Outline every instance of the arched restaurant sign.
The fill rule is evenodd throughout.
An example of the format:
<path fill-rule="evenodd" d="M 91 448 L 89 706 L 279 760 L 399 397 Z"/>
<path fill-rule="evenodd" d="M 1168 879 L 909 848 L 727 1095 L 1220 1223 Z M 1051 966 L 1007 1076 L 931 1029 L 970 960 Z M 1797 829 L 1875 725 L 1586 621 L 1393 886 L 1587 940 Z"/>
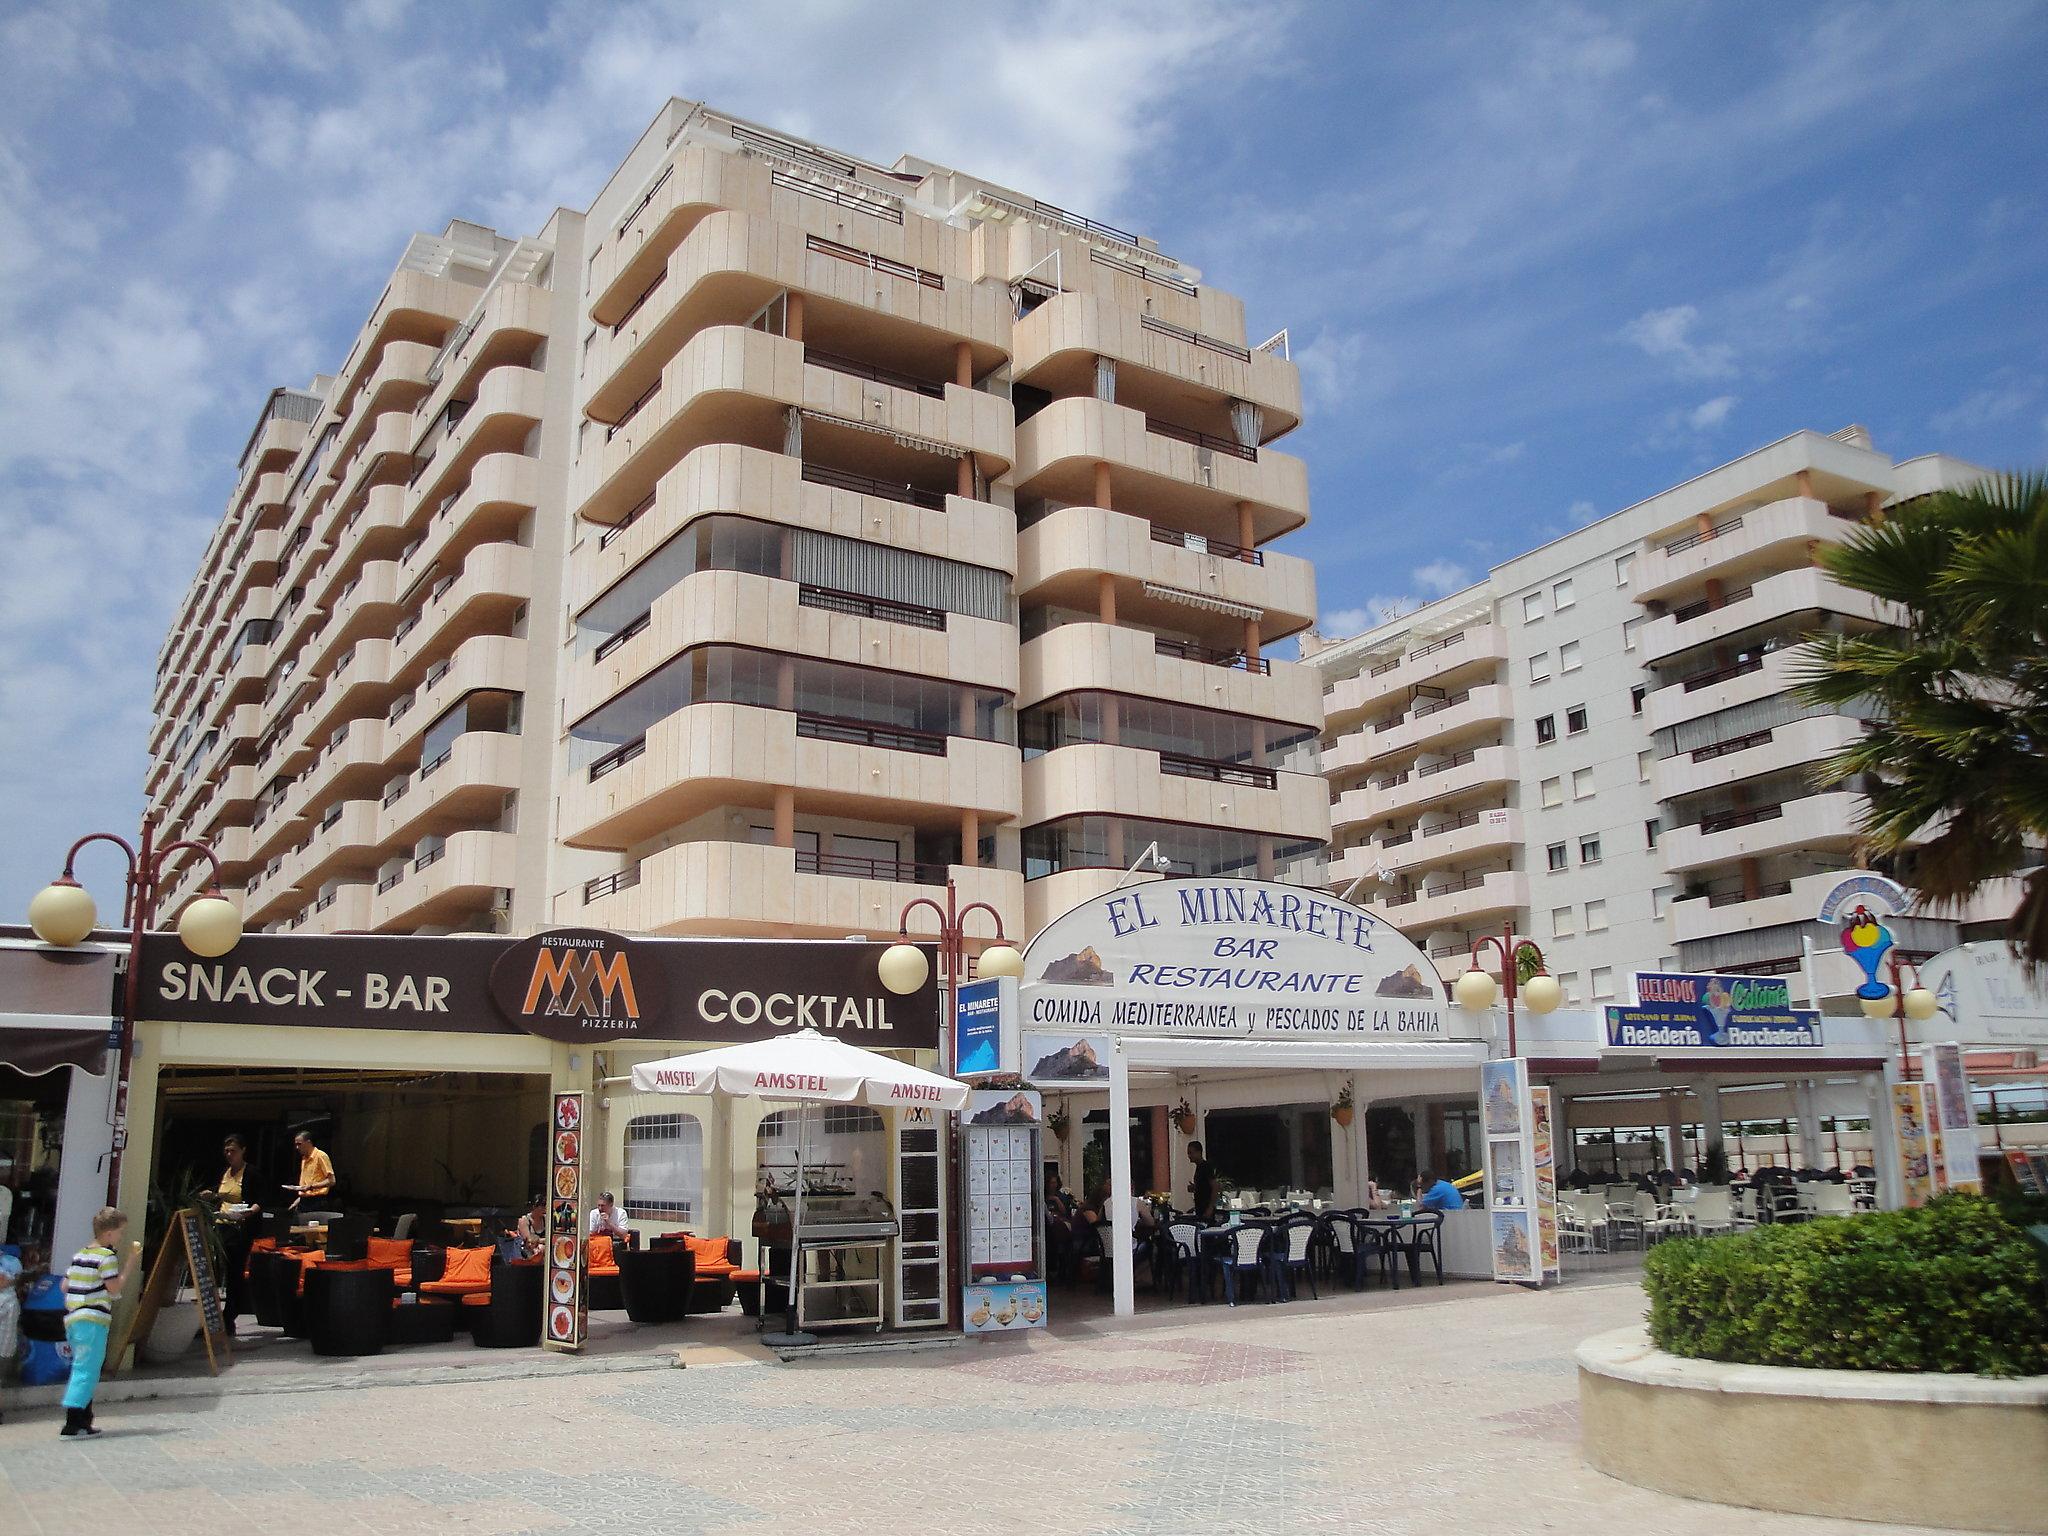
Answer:
<path fill-rule="evenodd" d="M 1177 879 L 1111 892 L 1074 908 L 1042 930 L 1026 950 L 1020 1002 L 1023 1028 L 1112 1034 L 1365 1040 L 1422 1040 L 1477 1035 L 1477 1023 L 1449 1006 L 1434 964 L 1414 944 L 1372 914 L 1317 891 L 1264 882 L 1227 879 Z"/>

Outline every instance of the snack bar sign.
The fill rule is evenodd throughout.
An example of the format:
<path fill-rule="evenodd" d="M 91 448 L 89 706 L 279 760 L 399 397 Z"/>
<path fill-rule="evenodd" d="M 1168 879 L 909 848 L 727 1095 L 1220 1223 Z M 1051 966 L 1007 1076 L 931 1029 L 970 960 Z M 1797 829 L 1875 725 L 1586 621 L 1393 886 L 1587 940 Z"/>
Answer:
<path fill-rule="evenodd" d="M 1450 1009 L 1434 963 L 1401 934 L 1368 912 L 1313 890 L 1245 879 L 1185 879 L 1111 892 L 1076 907 L 1044 929 L 1025 952 L 1021 1024 L 1027 1029 L 1121 1035 L 1407 1041 L 1475 1034 L 1483 1026 Z"/>
<path fill-rule="evenodd" d="M 1606 1008 L 1607 1043 L 1614 1048 L 1699 1049 L 1817 1048 L 1823 1043 L 1821 1017 L 1817 1011 L 1792 1007 L 1787 982 L 1781 977 L 1652 972 L 1635 975 L 1636 1003 Z"/>

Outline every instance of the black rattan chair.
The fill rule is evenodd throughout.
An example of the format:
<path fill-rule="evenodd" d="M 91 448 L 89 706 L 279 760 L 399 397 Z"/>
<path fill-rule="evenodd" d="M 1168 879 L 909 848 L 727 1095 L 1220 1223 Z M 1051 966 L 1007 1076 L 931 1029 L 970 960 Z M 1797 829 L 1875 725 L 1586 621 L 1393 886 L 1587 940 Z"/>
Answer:
<path fill-rule="evenodd" d="M 381 1268 L 343 1269 L 322 1265 L 307 1273 L 303 1301 L 308 1339 L 315 1354 L 330 1356 L 355 1356 L 381 1353 L 388 1340 L 394 1295 L 392 1270 Z"/>

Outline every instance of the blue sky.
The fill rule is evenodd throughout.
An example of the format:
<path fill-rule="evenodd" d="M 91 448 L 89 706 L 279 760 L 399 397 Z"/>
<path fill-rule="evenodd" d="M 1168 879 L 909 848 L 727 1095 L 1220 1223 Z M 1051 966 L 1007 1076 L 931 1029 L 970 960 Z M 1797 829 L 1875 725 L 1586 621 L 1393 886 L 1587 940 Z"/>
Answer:
<path fill-rule="evenodd" d="M 1940 449 L 2000 467 L 2048 462 L 2048 114 L 2040 110 L 2048 9 L 2025 4 L 1373 4 L 669 5 L 416 4 L 108 6 L 70 1 L 0 9 L 0 679 L 0 921 L 18 916 L 77 832 L 136 824 L 155 649 L 231 482 L 235 458 L 267 390 L 335 366 L 411 233 L 462 215 L 530 234 L 557 203 L 583 205 L 668 93 L 694 96 L 885 161 L 906 150 L 996 178 L 1157 239 L 1246 300 L 1254 340 L 1288 327 L 1311 411 L 1288 447 L 1309 461 L 1315 521 L 1291 546 L 1317 560 L 1326 625 L 1352 628 L 1384 603 L 1446 591 L 1517 551 L 1797 428 L 1864 423 L 1896 457 Z M 84 872 L 112 906 L 104 854 Z"/>

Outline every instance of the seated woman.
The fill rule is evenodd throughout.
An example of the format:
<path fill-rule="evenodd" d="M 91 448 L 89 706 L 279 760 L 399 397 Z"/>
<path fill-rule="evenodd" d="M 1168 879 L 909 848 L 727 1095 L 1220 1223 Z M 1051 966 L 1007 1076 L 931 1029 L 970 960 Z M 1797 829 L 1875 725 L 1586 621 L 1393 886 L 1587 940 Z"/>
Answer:
<path fill-rule="evenodd" d="M 545 1244 L 546 1222 L 544 1196 L 535 1195 L 529 1210 L 519 1218 L 515 1228 L 515 1233 L 523 1257 L 533 1257 L 541 1252 Z"/>

